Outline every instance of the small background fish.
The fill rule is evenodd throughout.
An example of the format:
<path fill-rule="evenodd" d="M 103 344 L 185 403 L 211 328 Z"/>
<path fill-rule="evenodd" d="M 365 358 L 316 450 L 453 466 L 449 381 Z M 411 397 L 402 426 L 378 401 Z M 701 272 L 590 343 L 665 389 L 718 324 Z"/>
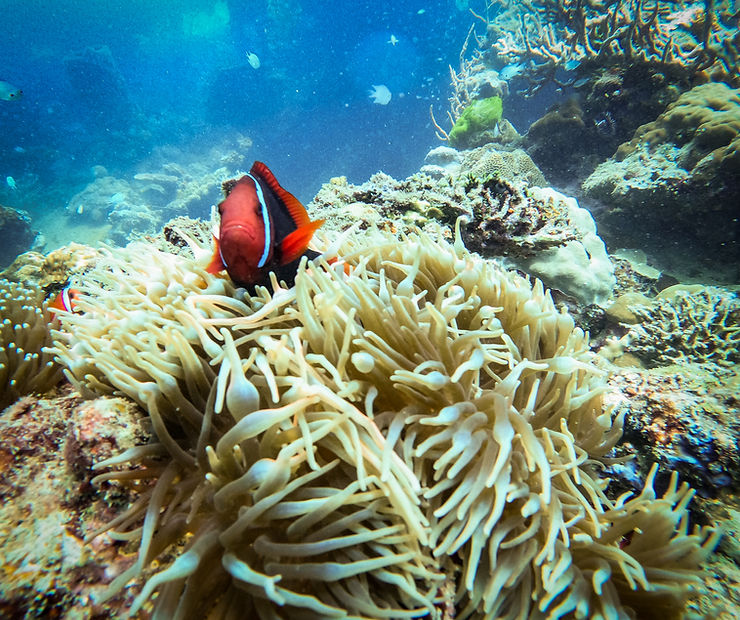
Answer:
<path fill-rule="evenodd" d="M 11 101 L 16 100 L 21 98 L 23 94 L 22 90 L 9 83 L 5 81 L 0 81 L 0 100 Z"/>

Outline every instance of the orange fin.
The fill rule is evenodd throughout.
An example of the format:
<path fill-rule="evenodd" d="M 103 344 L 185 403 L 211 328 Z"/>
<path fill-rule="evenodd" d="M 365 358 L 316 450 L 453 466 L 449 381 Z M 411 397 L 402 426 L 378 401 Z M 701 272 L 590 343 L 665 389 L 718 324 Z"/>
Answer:
<path fill-rule="evenodd" d="M 299 229 L 311 223 L 307 212 L 305 208 L 295 196 L 282 187 L 268 167 L 263 162 L 255 161 L 249 173 L 256 176 L 262 180 L 275 192 L 286 207 L 291 217 L 295 224 Z"/>
<path fill-rule="evenodd" d="M 226 267 L 221 256 L 219 238 L 213 235 L 214 245 L 214 252 L 209 263 L 204 269 L 209 273 L 216 274 L 226 269 Z"/>
<path fill-rule="evenodd" d="M 316 230 L 325 222 L 322 220 L 310 221 L 305 225 L 297 229 L 284 238 L 280 245 L 281 251 L 281 264 L 287 264 L 299 258 L 306 250 Z"/>

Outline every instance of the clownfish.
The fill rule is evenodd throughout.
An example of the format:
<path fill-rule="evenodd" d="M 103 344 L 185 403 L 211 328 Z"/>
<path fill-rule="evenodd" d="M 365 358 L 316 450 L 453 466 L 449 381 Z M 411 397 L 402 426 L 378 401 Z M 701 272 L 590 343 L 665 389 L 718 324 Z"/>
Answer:
<path fill-rule="evenodd" d="M 223 182 L 224 199 L 218 206 L 220 217 L 219 236 L 214 238 L 214 253 L 206 269 L 209 273 L 217 273 L 225 269 L 233 281 L 242 286 L 252 287 L 269 284 L 269 273 L 274 271 L 279 280 L 285 280 L 289 287 L 293 283 L 300 258 L 305 255 L 312 259 L 320 255 L 307 247 L 315 231 L 324 223 L 324 219 L 311 221 L 305 208 L 295 197 L 281 186 L 267 166 L 261 162 L 255 162 L 248 173 L 237 180 Z"/>
<path fill-rule="evenodd" d="M 80 292 L 77 290 L 67 286 L 58 293 L 47 305 L 52 321 L 57 317 L 57 311 L 77 312 L 77 301 L 80 296 Z"/>

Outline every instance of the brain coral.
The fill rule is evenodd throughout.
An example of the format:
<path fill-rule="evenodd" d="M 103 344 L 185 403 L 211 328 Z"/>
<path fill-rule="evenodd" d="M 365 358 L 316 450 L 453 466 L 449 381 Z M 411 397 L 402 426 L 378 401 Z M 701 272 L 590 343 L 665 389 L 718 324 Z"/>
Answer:
<path fill-rule="evenodd" d="M 506 150 L 500 150 L 489 144 L 469 151 L 465 151 L 461 167 L 475 176 L 482 179 L 496 176 L 515 183 L 520 180 L 524 180 L 527 184 L 543 187 L 547 185 L 545 177 L 529 156 L 522 149 Z"/>
<path fill-rule="evenodd" d="M 674 480 L 663 498 L 656 499 L 650 479 L 641 495 L 608 500 L 597 464 L 621 436 L 621 421 L 603 410 L 604 374 L 595 363 L 586 338 L 568 315 L 557 311 L 544 288 L 471 255 L 462 247 L 411 234 L 400 243 L 393 237 L 368 230 L 341 247 L 350 273 L 322 262 L 300 268 L 295 287 L 250 297 L 186 259 L 140 248 L 110 251 L 83 288 L 82 315 L 67 316 L 54 347 L 70 376 L 84 391 L 125 393 L 146 407 L 159 440 L 97 465 L 108 470 L 98 480 L 114 479 L 141 489 L 140 499 L 110 525 L 125 539 L 140 542 L 138 561 L 110 585 L 113 593 L 146 570 L 153 572 L 135 603 L 134 612 L 151 599 L 160 617 L 217 617 L 231 612 L 257 618 L 332 617 L 403 618 L 441 615 L 443 606 L 453 606 L 458 617 L 617 617 L 649 610 L 677 611 L 716 537 L 710 528 L 689 533 L 686 506 L 692 492 Z"/>
<path fill-rule="evenodd" d="M 52 360 L 52 356 L 41 350 L 52 343 L 49 328 L 50 316 L 43 301 L 43 293 L 40 288 L 34 285 L 23 285 L 0 278 L 0 411 L 21 396 L 33 392 L 45 392 L 55 386 L 62 377 L 60 366 Z"/>

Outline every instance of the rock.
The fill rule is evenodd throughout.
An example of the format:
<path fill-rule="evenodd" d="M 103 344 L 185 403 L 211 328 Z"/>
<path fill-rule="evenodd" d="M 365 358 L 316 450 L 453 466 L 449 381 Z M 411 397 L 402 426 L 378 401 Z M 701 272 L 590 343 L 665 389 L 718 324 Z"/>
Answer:
<path fill-rule="evenodd" d="M 631 141 L 621 144 L 613 158 L 601 163 L 583 183 L 585 193 L 605 206 L 600 217 L 600 224 L 610 242 L 627 247 L 649 247 L 654 255 L 659 250 L 670 256 L 668 264 L 677 263 L 690 254 L 694 264 L 706 264 L 706 270 L 721 282 L 737 281 L 740 262 L 740 222 L 737 217 L 737 206 L 740 202 L 740 89 L 733 89 L 721 83 L 709 83 L 698 86 L 683 94 L 654 121 L 638 127 Z"/>
<path fill-rule="evenodd" d="M 31 220 L 27 213 L 0 204 L 0 238 L 2 242 L 0 246 L 0 267 L 7 266 L 18 256 L 32 247 L 36 234 L 31 227 Z"/>
<path fill-rule="evenodd" d="M 630 308 L 636 305 L 649 305 L 652 303 L 650 299 L 640 293 L 628 292 L 618 297 L 606 310 L 606 315 L 607 319 L 614 323 L 636 324 L 640 321 L 639 317 Z"/>

